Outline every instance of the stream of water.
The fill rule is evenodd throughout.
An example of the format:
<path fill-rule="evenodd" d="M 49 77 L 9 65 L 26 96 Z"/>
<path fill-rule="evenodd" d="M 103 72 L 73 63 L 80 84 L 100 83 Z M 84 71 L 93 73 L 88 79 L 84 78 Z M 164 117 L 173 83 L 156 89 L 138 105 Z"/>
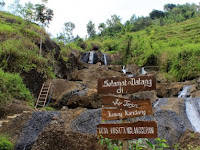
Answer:
<path fill-rule="evenodd" d="M 107 66 L 108 65 L 107 60 L 106 54 L 103 54 L 104 58 L 104 64 Z"/>
<path fill-rule="evenodd" d="M 188 86 L 184 86 L 183 90 L 180 92 L 179 93 L 178 98 L 183 98 L 185 99 L 186 113 L 187 116 L 195 132 L 200 132 L 200 98 L 186 98 L 190 96 L 190 90 L 192 86 L 190 85 L 186 85 Z"/>
<path fill-rule="evenodd" d="M 125 66 L 123 66 L 122 71 L 125 75 L 126 74 L 126 70 Z"/>
<path fill-rule="evenodd" d="M 200 98 L 187 98 L 185 99 L 186 103 L 185 101 L 186 107 L 186 113 L 189 120 L 192 125 L 193 128 L 195 132 L 200 132 Z"/>
<path fill-rule="evenodd" d="M 144 68 L 143 66 L 141 69 L 141 74 L 145 75 L 147 73 Z"/>
<path fill-rule="evenodd" d="M 179 92 L 178 98 L 185 98 L 191 95 L 190 94 L 191 85 L 186 85 L 188 86 L 184 86 L 182 91 Z"/>
<path fill-rule="evenodd" d="M 88 63 L 91 64 L 93 64 L 94 60 L 94 52 L 92 50 L 89 55 L 89 59 Z"/>

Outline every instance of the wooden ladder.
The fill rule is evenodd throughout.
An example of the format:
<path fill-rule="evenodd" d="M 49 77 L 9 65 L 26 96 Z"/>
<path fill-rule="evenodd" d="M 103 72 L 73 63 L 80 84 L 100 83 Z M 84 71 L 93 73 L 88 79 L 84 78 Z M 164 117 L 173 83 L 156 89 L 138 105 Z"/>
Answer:
<path fill-rule="evenodd" d="M 44 107 L 46 103 L 50 89 L 51 85 L 51 81 L 50 83 L 43 83 L 42 87 L 39 94 L 37 101 L 35 105 L 35 109 L 37 109 L 38 106 Z"/>

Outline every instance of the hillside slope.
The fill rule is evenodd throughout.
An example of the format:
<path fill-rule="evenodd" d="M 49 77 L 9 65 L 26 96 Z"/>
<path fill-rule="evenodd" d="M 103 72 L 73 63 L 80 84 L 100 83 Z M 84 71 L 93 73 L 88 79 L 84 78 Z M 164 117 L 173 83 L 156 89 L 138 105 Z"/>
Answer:
<path fill-rule="evenodd" d="M 56 64 L 56 60 L 58 59 L 59 55 L 60 48 L 50 39 L 48 34 L 36 24 L 26 21 L 19 17 L 10 14 L 5 12 L 0 12 L 0 80 L 4 86 L 0 86 L 0 98 L 1 96 L 0 104 L 10 99 L 17 99 L 28 100 L 32 99 L 30 91 L 31 89 L 32 94 L 37 95 L 39 89 L 42 83 L 48 78 L 54 78 L 55 76 L 53 69 Z M 43 38 L 42 55 L 39 55 L 39 49 L 40 33 L 43 33 Z M 29 89 L 25 88 L 28 87 Z"/>
<path fill-rule="evenodd" d="M 127 64 L 134 63 L 140 66 L 159 66 L 159 70 L 161 74 L 165 76 L 167 80 L 174 81 L 181 81 L 188 80 L 196 78 L 200 75 L 200 33 L 200 17 L 195 17 L 197 18 L 190 19 L 180 23 L 176 23 L 164 26 L 152 26 L 148 27 L 143 30 L 136 32 L 130 32 L 123 34 L 124 33 L 119 34 L 119 33 L 114 36 L 98 36 L 93 39 L 81 42 L 77 42 L 78 50 L 83 44 L 87 45 L 85 50 L 91 50 L 92 45 L 98 45 L 99 49 L 109 54 L 113 54 L 118 53 L 121 58 L 120 60 L 114 60 L 113 63 L 123 64 Z"/>

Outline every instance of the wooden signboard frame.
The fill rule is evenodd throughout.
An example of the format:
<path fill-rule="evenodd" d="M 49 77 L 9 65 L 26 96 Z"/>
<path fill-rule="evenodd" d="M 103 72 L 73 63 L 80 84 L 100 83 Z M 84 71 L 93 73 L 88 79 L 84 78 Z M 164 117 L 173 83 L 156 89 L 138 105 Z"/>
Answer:
<path fill-rule="evenodd" d="M 119 124 L 99 124 L 97 127 L 97 136 L 101 135 L 105 138 L 116 139 L 122 139 L 123 141 L 122 150 L 128 150 L 128 139 L 147 138 L 157 138 L 158 134 L 157 127 L 157 123 L 154 121 L 142 121 L 130 123 L 126 123 L 125 119 L 138 116 L 151 115 L 153 114 L 152 109 L 151 101 L 147 99 L 145 100 L 130 100 L 122 98 L 119 98 L 111 96 L 104 96 L 102 100 L 103 107 L 102 112 L 102 120 L 108 120 L 123 119 L 123 123 Z M 140 91 L 145 91 L 156 90 L 156 77 L 151 75 L 149 76 L 142 76 L 127 78 L 129 77 L 120 77 L 102 78 L 98 79 L 97 93 L 100 94 L 109 94 L 107 93 L 116 94 L 131 94 Z M 128 110 L 132 115 L 127 115 Z M 115 114 L 114 117 L 109 114 Z M 118 117 L 116 114 L 119 114 Z"/>
<path fill-rule="evenodd" d="M 129 118 L 140 116 L 151 115 L 153 114 L 152 109 L 151 100 L 148 99 L 144 100 L 133 100 L 127 99 L 111 96 L 106 96 L 102 97 L 102 106 L 103 104 L 102 113 L 102 120 L 113 120 Z"/>

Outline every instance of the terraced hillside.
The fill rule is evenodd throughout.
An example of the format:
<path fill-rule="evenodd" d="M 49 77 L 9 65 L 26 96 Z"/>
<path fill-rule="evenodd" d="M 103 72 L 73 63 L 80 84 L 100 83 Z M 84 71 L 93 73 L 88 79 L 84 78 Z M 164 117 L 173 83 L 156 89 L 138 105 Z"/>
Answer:
<path fill-rule="evenodd" d="M 160 73 L 168 80 L 173 81 L 182 81 L 197 78 L 200 74 L 200 25 L 200 17 L 195 17 L 197 18 L 190 19 L 183 22 L 162 26 L 157 26 L 153 25 L 146 28 L 140 31 L 134 32 L 129 32 L 125 34 L 117 34 L 114 36 L 97 36 L 96 38 L 87 40 L 85 43 L 87 46 L 86 50 L 90 50 L 90 45 L 95 44 L 99 46 L 100 50 L 104 51 L 108 54 L 119 54 L 120 59 L 114 60 L 113 63 L 124 64 L 130 63 L 134 63 L 140 66 L 159 66 Z M 78 43 L 78 46 L 82 44 Z"/>

